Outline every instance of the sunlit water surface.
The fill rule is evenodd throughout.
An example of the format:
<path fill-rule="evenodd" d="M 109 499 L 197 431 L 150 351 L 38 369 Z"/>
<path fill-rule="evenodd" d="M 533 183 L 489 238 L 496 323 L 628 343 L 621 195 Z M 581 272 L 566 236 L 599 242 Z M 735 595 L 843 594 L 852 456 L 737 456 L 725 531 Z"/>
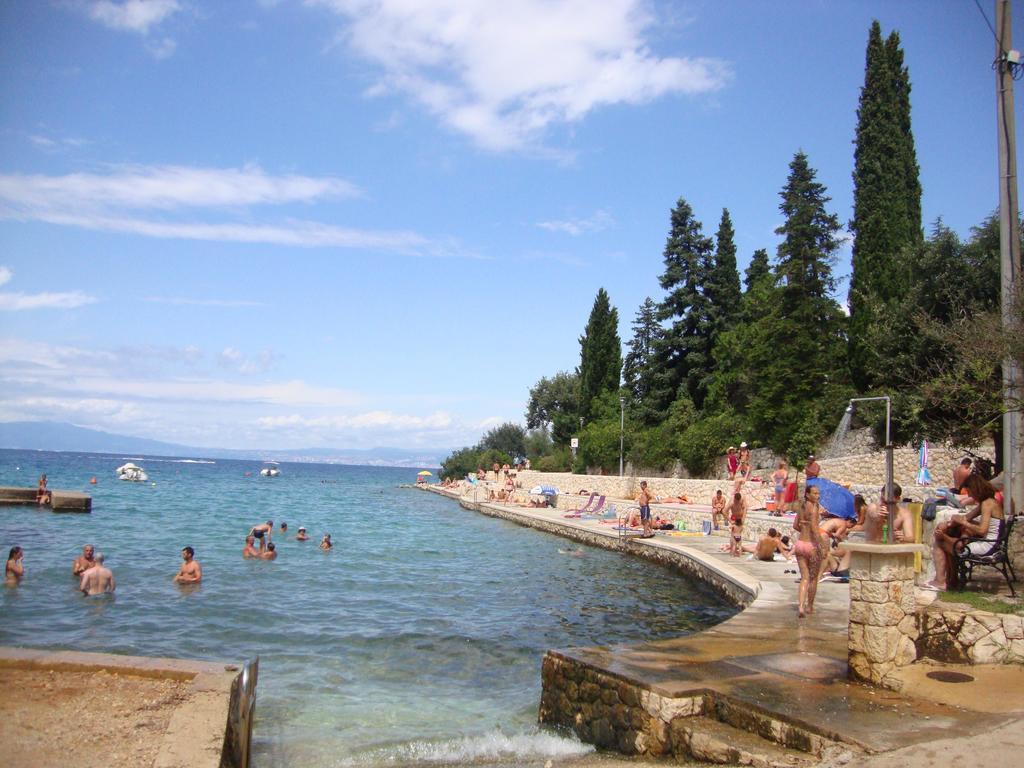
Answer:
<path fill-rule="evenodd" d="M 189 460 L 0 450 L 0 485 L 32 486 L 45 470 L 51 487 L 92 493 L 93 514 L 57 514 L 28 507 L 0 507 L 0 547 L 23 546 L 27 575 L 21 587 L 0 590 L 0 644 L 235 661 L 260 656 L 254 766 L 361 766 L 426 764 L 538 764 L 585 753 L 589 747 L 536 725 L 542 655 L 546 649 L 653 639 L 689 633 L 729 617 L 735 610 L 708 588 L 652 564 L 462 510 L 454 501 L 397 486 L 414 480 L 416 470 L 309 464 L 282 464 L 279 478 L 260 478 L 258 462 Z M 118 587 L 114 599 L 85 599 L 77 590 L 69 565 L 85 543 L 94 543 L 116 575 Z M 288 522 L 288 535 L 274 535 L 281 556 L 274 563 L 241 559 L 246 530 L 265 519 Z M 193 546 L 205 576 L 198 589 L 172 585 L 184 544 Z M 113 470 L 127 458 L 147 469 L 150 484 L 119 482 Z M 337 547 L 327 554 L 316 547 L 323 532 L 331 532 Z M 307 526 L 312 541 L 296 542 L 297 526 Z"/>

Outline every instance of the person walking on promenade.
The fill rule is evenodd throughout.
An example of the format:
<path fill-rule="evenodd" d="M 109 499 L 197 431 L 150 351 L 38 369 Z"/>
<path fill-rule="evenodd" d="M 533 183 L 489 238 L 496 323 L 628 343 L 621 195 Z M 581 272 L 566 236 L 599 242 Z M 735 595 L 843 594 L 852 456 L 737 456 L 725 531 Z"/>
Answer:
<path fill-rule="evenodd" d="M 5 570 L 5 580 L 8 585 L 17 586 L 21 581 L 24 576 L 23 551 L 20 546 L 15 546 L 10 549 Z"/>
<path fill-rule="evenodd" d="M 173 579 L 174 582 L 180 584 L 192 584 L 199 583 L 202 578 L 202 570 L 200 564 L 194 560 L 194 550 L 191 546 L 187 546 L 182 549 L 182 555 L 183 563 L 178 573 Z"/>
<path fill-rule="evenodd" d="M 717 531 L 720 527 L 718 521 L 719 515 L 722 519 L 723 524 L 728 523 L 728 517 L 725 512 L 726 504 L 726 499 L 721 489 L 717 489 L 716 493 L 712 496 L 711 503 L 713 528 Z"/>
<path fill-rule="evenodd" d="M 92 567 L 94 560 L 94 547 L 91 543 L 83 546 L 83 553 L 73 561 L 71 570 L 74 577 L 79 578 L 88 569 Z"/>
<path fill-rule="evenodd" d="M 91 596 L 114 592 L 116 588 L 115 580 L 111 570 L 103 565 L 105 556 L 101 553 L 96 553 L 94 559 L 94 565 L 83 573 L 80 581 L 79 588 L 84 595 Z"/>
<path fill-rule="evenodd" d="M 805 491 L 805 499 L 792 528 L 800 534 L 794 548 L 801 576 L 799 591 L 798 617 L 800 618 L 813 613 L 813 606 L 823 558 L 827 552 L 827 545 L 821 536 L 820 527 L 820 489 L 816 486 L 808 486 Z"/>
<path fill-rule="evenodd" d="M 734 480 L 738 469 L 738 459 L 735 447 L 729 446 L 727 450 L 726 458 L 727 464 L 727 476 L 730 481 Z"/>
<path fill-rule="evenodd" d="M 772 479 L 774 486 L 774 495 L 775 503 L 774 516 L 781 516 L 783 513 L 783 508 L 785 492 L 788 479 L 788 470 L 786 462 L 779 460 L 777 469 L 772 475 Z"/>
<path fill-rule="evenodd" d="M 640 486 L 640 491 L 637 499 L 639 507 L 641 521 L 643 528 L 642 538 L 653 538 L 654 534 L 652 528 L 650 505 L 652 497 L 648 489 L 647 481 L 641 481 Z"/>

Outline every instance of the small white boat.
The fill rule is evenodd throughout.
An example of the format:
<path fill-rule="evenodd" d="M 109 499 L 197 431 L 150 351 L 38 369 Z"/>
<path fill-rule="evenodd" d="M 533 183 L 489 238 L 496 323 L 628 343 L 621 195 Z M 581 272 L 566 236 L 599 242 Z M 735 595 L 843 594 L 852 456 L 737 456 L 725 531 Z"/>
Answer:
<path fill-rule="evenodd" d="M 142 468 L 130 462 L 128 462 L 115 470 L 120 480 L 134 482 L 145 482 L 149 480 L 148 476 Z"/>
<path fill-rule="evenodd" d="M 266 477 L 275 477 L 281 474 L 276 462 L 265 462 L 266 465 L 260 471 L 260 475 Z"/>

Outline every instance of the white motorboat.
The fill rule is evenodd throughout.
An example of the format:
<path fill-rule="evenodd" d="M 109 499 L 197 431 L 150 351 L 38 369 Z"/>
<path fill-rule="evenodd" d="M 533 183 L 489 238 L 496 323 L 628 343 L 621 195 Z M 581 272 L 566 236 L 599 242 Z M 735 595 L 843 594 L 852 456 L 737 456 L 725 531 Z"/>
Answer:
<path fill-rule="evenodd" d="M 266 465 L 260 471 L 260 475 L 266 477 L 275 477 L 281 474 L 276 462 L 265 462 Z"/>
<path fill-rule="evenodd" d="M 130 462 L 128 462 L 115 470 L 120 480 L 134 482 L 145 482 L 149 480 L 148 476 L 142 468 Z"/>

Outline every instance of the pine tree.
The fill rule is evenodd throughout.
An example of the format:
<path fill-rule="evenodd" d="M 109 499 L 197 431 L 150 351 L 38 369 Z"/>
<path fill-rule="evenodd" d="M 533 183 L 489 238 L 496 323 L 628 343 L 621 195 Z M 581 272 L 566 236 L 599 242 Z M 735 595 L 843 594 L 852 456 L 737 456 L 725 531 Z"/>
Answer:
<path fill-rule="evenodd" d="M 704 291 L 709 303 L 709 315 L 712 346 L 718 334 L 732 326 L 739 318 L 741 310 L 741 293 L 734 238 L 734 231 L 728 209 L 723 209 L 719 227 L 716 236 L 716 246 L 714 256 Z"/>
<path fill-rule="evenodd" d="M 651 386 L 651 413 L 655 418 L 664 419 L 672 402 L 682 394 L 690 398 L 699 410 L 705 395 L 703 383 L 704 373 L 710 362 L 710 338 L 711 334 L 708 302 L 701 288 L 707 282 L 713 241 L 702 234 L 702 225 L 693 215 L 692 208 L 681 197 L 671 214 L 671 228 L 664 252 L 665 271 L 659 279 L 661 287 L 668 292 L 659 306 L 659 319 L 670 323 L 655 349 L 656 369 Z"/>
<path fill-rule="evenodd" d="M 655 345 L 663 333 L 657 317 L 657 304 L 648 296 L 640 307 L 632 324 L 633 336 L 628 344 L 629 350 L 625 358 L 623 369 L 623 382 L 637 402 L 644 401 L 650 389 Z"/>
<path fill-rule="evenodd" d="M 622 357 L 621 342 L 618 333 L 618 312 L 610 303 L 610 297 L 603 287 L 598 292 L 584 334 L 580 337 L 581 361 L 578 370 L 580 393 L 579 405 L 580 415 L 589 420 L 595 398 L 606 392 L 618 392 L 622 367 Z"/>
<path fill-rule="evenodd" d="M 746 293 L 749 293 L 752 287 L 763 279 L 767 278 L 771 276 L 771 269 L 769 261 L 768 253 L 766 249 L 758 249 L 753 254 L 750 263 L 744 273 L 744 288 Z"/>
<path fill-rule="evenodd" d="M 757 385 L 750 394 L 749 416 L 757 431 L 756 438 L 779 451 L 788 451 L 793 439 L 810 425 L 823 432 L 815 407 L 829 383 L 842 378 L 846 363 L 843 314 L 831 294 L 835 287 L 832 266 L 839 243 L 835 235 L 841 228 L 837 216 L 826 211 L 826 205 L 830 200 L 803 152 L 798 152 L 790 165 L 790 174 L 782 191 L 780 209 L 786 221 L 775 232 L 784 238 L 778 248 L 775 271 L 778 279 L 776 295 L 766 316 L 751 327 L 746 349 L 746 366 L 757 373 Z"/>
<path fill-rule="evenodd" d="M 850 364 L 857 384 L 862 390 L 886 383 L 887 365 L 872 347 L 870 339 L 878 326 L 888 322 L 888 310 L 904 296 L 909 287 L 906 252 L 922 243 L 921 210 L 921 190 L 910 116 L 910 84 L 898 33 L 894 32 L 883 42 L 880 24 L 875 20 L 870 30 L 866 54 L 865 79 L 860 98 L 855 144 L 854 191 L 854 215 L 849 227 L 855 236 L 853 248 L 853 266 L 848 297 L 850 312 Z"/>

